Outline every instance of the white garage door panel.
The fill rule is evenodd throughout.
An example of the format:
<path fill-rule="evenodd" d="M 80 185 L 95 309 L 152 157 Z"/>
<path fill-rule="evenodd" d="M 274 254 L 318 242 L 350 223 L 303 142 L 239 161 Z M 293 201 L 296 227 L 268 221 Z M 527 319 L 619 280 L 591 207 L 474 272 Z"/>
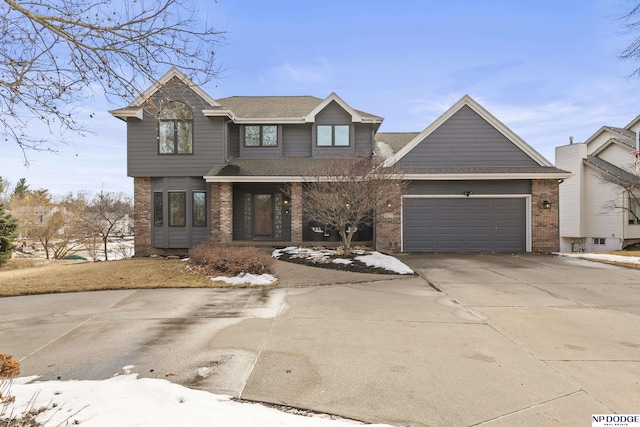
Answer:
<path fill-rule="evenodd" d="M 403 203 L 403 251 L 408 252 L 463 251 L 526 251 L 526 198 L 404 198 Z"/>

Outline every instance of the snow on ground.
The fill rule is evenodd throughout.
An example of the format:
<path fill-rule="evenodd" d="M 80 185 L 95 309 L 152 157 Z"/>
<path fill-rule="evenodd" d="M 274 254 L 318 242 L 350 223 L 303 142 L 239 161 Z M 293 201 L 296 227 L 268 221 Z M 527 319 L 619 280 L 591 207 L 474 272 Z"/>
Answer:
<path fill-rule="evenodd" d="M 405 264 L 394 257 L 377 252 L 371 252 L 370 254 L 358 256 L 355 259 L 364 263 L 369 266 L 382 268 L 391 271 L 393 271 L 399 274 L 412 274 L 415 272 Z"/>
<path fill-rule="evenodd" d="M 369 266 L 381 268 L 399 274 L 414 274 L 413 270 L 397 259 L 397 258 L 374 251 L 353 250 L 352 253 L 359 255 L 355 259 Z M 341 254 L 342 253 L 332 249 L 320 249 L 302 248 L 294 246 L 290 246 L 283 249 L 277 249 L 272 252 L 272 257 L 278 258 L 284 254 L 303 257 L 322 259 Z M 348 264 L 352 262 L 346 259 L 336 258 L 331 262 L 338 263 Z"/>
<path fill-rule="evenodd" d="M 15 396 L 15 402 L 7 407 L 0 405 L 0 418 L 12 416 L 18 418 L 31 405 L 35 409 L 45 406 L 49 408 L 36 417 L 39 422 L 46 422 L 45 426 L 78 425 L 89 427 L 137 427 L 141 426 L 170 427 L 186 425 L 195 427 L 204 426 L 210 427 L 223 426 L 335 427 L 361 425 L 357 422 L 343 419 L 333 420 L 331 416 L 318 414 L 308 417 L 287 413 L 258 404 L 237 402 L 226 396 L 187 388 L 163 379 L 138 379 L 136 374 L 115 377 L 101 381 L 57 381 L 33 382 L 37 377 L 16 378 L 8 394 Z"/>
<path fill-rule="evenodd" d="M 238 276 L 232 277 L 219 276 L 215 277 L 210 277 L 210 280 L 215 281 L 221 281 L 227 283 L 231 285 L 242 285 L 263 286 L 267 286 L 272 284 L 278 279 L 274 276 L 269 274 L 256 275 L 248 273 L 243 273 Z"/>
<path fill-rule="evenodd" d="M 640 257 L 634 256 L 628 256 L 607 254 L 595 253 L 558 253 L 558 255 L 566 257 L 586 259 L 588 260 L 603 261 L 617 262 L 635 264 L 640 264 Z"/>

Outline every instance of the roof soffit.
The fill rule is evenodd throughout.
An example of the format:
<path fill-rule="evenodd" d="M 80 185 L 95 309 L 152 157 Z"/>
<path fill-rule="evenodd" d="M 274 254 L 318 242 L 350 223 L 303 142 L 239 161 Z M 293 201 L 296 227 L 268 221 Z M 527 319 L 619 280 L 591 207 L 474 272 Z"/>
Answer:
<path fill-rule="evenodd" d="M 468 95 L 465 95 L 440 116 L 394 155 L 385 162 L 385 166 L 390 166 L 396 163 L 427 137 L 430 135 L 463 107 L 467 106 L 471 109 L 507 138 L 511 142 L 541 166 L 554 166 L 546 159 L 504 124 Z"/>

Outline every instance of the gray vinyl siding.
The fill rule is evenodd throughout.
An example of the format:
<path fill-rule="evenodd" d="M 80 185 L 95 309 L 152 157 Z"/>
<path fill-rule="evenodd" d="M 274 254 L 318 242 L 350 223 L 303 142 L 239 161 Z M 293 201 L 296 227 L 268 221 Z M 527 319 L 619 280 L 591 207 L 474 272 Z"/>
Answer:
<path fill-rule="evenodd" d="M 304 125 L 282 125 L 283 133 L 283 152 L 284 156 L 308 157 L 312 155 L 312 124 L 308 124 Z"/>
<path fill-rule="evenodd" d="M 455 181 L 413 181 L 409 183 L 405 189 L 404 193 L 408 195 L 462 195 L 466 192 L 470 192 L 474 195 L 486 195 L 490 194 L 503 195 L 512 195 L 531 194 L 531 180 L 457 180 Z"/>
<path fill-rule="evenodd" d="M 207 107 L 206 103 L 192 91 L 180 85 L 176 85 L 171 93 L 157 93 L 147 104 L 152 106 L 144 109 L 143 120 L 132 118 L 127 119 L 127 175 L 134 177 L 147 176 L 151 177 L 166 176 L 204 176 L 214 165 L 221 165 L 225 164 L 224 153 L 225 136 L 224 128 L 225 118 L 217 117 L 206 117 L 202 114 L 202 110 Z M 170 100 L 183 102 L 192 108 L 193 118 L 193 154 L 159 155 L 158 150 L 158 127 L 157 114 L 163 102 Z"/>
<path fill-rule="evenodd" d="M 369 124 L 354 124 L 355 156 L 368 156 L 372 154 L 373 150 L 373 141 L 374 137 L 373 126 Z"/>
<path fill-rule="evenodd" d="M 153 178 L 151 183 L 152 189 L 151 209 L 154 209 L 153 198 L 153 194 L 159 192 L 163 194 L 163 226 L 155 226 L 152 221 L 152 247 L 159 248 L 190 248 L 205 240 L 209 234 L 209 229 L 210 195 L 205 182 L 201 177 L 164 177 L 162 178 Z M 186 192 L 186 227 L 169 227 L 168 208 L 168 192 Z M 203 227 L 192 227 L 193 217 L 192 192 L 200 192 L 204 191 L 206 195 L 207 226 Z M 151 211 L 151 218 L 154 218 L 154 213 Z"/>
<path fill-rule="evenodd" d="M 227 158 L 230 159 L 239 156 L 240 132 L 240 126 L 232 123 L 227 123 Z"/>
<path fill-rule="evenodd" d="M 531 158 L 501 133 L 476 113 L 469 106 L 464 106 L 422 141 L 401 159 L 400 165 L 406 167 L 514 167 L 539 166 L 537 162 Z"/>
<path fill-rule="evenodd" d="M 347 112 L 336 102 L 332 101 L 320 112 L 316 115 L 312 133 L 312 157 L 350 157 L 355 155 L 355 133 L 351 115 Z M 350 145 L 347 147 L 319 147 L 316 145 L 317 139 L 317 133 L 316 131 L 317 125 L 350 125 Z"/>
<path fill-rule="evenodd" d="M 526 198 L 466 198 L 404 198 L 403 203 L 403 251 L 410 252 L 484 251 L 513 252 L 521 252 L 526 250 Z"/>

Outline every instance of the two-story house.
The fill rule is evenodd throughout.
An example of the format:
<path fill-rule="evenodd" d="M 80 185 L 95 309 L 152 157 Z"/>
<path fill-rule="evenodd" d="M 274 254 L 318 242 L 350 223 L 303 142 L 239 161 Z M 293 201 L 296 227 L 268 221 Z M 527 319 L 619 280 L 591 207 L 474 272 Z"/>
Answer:
<path fill-rule="evenodd" d="M 636 190 L 640 184 L 640 178 L 637 171 L 638 146 L 640 142 L 640 115 L 624 127 L 603 126 L 584 142 L 565 145 L 556 148 L 556 162 L 558 167 L 572 172 L 574 176 L 560 186 L 560 203 L 561 207 L 560 228 L 560 244 L 562 252 L 581 251 L 592 252 L 617 250 L 640 241 L 640 194 L 634 194 L 629 187 L 615 184 L 615 182 L 637 182 L 635 186 Z"/>
<path fill-rule="evenodd" d="M 137 256 L 186 250 L 209 237 L 221 242 L 271 241 L 275 244 L 301 243 L 314 237 L 303 214 L 304 190 L 311 169 L 334 158 L 365 157 L 378 153 L 387 156 L 386 165 L 401 165 L 410 184 L 402 187 L 390 182 L 390 191 L 395 191 L 397 201 L 375 213 L 374 230 L 361 236 L 382 251 L 557 251 L 558 180 L 570 175 L 556 168 L 467 95 L 420 133 L 377 133 L 383 118 L 354 108 L 334 93 L 323 99 L 310 96 L 243 96 L 214 99 L 174 68 L 127 107 L 110 112 L 127 123 L 127 170 L 134 179 L 135 248 Z"/>

